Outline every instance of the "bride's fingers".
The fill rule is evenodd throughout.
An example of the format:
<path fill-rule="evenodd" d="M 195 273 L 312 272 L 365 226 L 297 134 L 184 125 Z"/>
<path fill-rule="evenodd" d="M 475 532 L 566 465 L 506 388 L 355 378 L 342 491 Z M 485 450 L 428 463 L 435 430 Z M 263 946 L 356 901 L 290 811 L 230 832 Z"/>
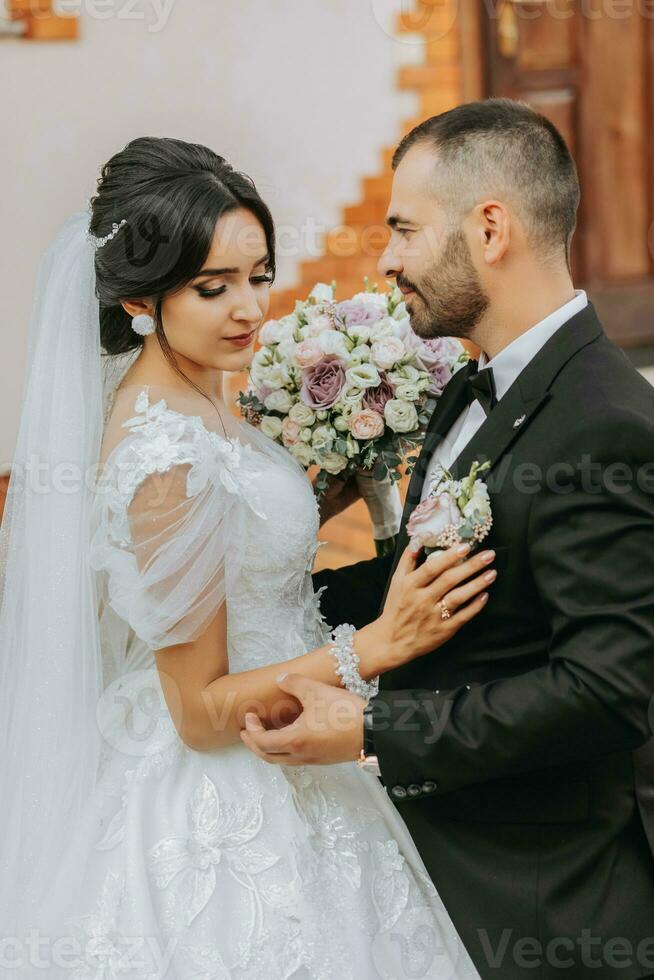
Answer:
<path fill-rule="evenodd" d="M 497 576 L 496 570 L 491 569 L 461 586 L 441 595 L 439 599 L 445 602 L 447 607 L 451 613 L 459 609 L 485 590 L 494 582 Z"/>
<path fill-rule="evenodd" d="M 489 599 L 489 593 L 482 593 L 460 609 L 447 620 L 447 624 L 450 630 L 454 633 L 458 632 L 462 627 L 480 613 L 485 607 Z"/>
<path fill-rule="evenodd" d="M 413 574 L 414 584 L 419 587 L 424 587 L 428 586 L 450 569 L 455 568 L 470 551 L 469 545 L 458 545 L 442 551 L 436 551 L 429 555 L 425 561 Z"/>
<path fill-rule="evenodd" d="M 394 573 L 394 578 L 403 575 L 405 576 L 415 571 L 419 553 L 422 547 L 418 539 L 413 539 L 405 548 L 401 556 Z"/>
<path fill-rule="evenodd" d="M 432 582 L 426 586 L 436 601 L 443 595 L 488 567 L 495 558 L 495 551 L 489 550 L 474 554 L 466 560 L 459 559 L 444 569 L 441 574 L 432 578 Z"/>

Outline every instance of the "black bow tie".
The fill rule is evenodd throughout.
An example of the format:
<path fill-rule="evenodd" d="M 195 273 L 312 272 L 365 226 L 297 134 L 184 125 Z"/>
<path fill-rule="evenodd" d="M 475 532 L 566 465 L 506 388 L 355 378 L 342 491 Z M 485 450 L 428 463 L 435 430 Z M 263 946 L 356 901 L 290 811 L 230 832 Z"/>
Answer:
<path fill-rule="evenodd" d="M 497 403 L 497 399 L 493 371 L 491 367 L 483 369 L 477 373 L 472 374 L 467 381 L 468 404 L 478 400 L 487 416 Z"/>

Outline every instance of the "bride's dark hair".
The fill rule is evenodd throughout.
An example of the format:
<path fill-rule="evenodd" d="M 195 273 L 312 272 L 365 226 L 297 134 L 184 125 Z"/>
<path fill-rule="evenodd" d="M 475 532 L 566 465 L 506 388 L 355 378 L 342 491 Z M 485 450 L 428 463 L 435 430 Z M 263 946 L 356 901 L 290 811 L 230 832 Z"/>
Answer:
<path fill-rule="evenodd" d="M 267 271 L 275 277 L 275 233 L 272 215 L 249 176 L 234 170 L 227 161 L 205 146 L 170 138 L 142 137 L 133 140 L 102 167 L 97 192 L 90 200 L 91 212 L 90 231 L 99 238 L 111 233 L 113 222 L 127 221 L 113 238 L 97 250 L 95 258 L 96 288 L 99 301 L 101 341 L 104 352 L 109 355 L 123 354 L 142 346 L 143 338 L 132 329 L 130 316 L 121 305 L 121 300 L 148 298 L 154 301 L 157 338 L 171 365 L 182 377 L 166 337 L 161 313 L 163 297 L 182 288 L 200 272 L 210 249 L 217 221 L 224 215 L 239 208 L 246 208 L 258 219 L 265 233 L 270 261 Z"/>

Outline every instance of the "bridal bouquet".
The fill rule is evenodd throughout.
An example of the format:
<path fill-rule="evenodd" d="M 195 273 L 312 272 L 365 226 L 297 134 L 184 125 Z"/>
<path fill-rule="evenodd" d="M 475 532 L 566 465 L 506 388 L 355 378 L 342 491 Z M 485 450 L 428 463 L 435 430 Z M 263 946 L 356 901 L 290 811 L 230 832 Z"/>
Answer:
<path fill-rule="evenodd" d="M 338 476 L 344 480 L 354 473 L 372 516 L 377 541 L 391 539 L 397 532 L 402 512 L 396 483 L 400 478 L 399 468 L 409 452 L 421 444 L 433 404 L 455 372 L 469 357 L 459 341 L 448 338 L 424 341 L 413 332 L 401 291 L 396 288 L 382 294 L 365 282 L 366 290 L 345 301 L 336 302 L 335 285 L 317 284 L 306 301 L 298 301 L 294 313 L 266 323 L 259 334 L 260 346 L 250 367 L 250 388 L 238 398 L 245 417 L 272 439 L 286 447 L 305 468 L 320 467 L 314 486 L 319 499 L 325 494 L 331 478 Z"/>
<path fill-rule="evenodd" d="M 490 466 L 490 460 L 482 464 L 476 461 L 472 464 L 469 474 L 463 479 L 455 481 L 449 472 L 440 466 L 431 484 L 429 495 L 413 511 L 407 525 L 407 533 L 412 540 L 419 539 L 427 554 L 439 550 L 444 550 L 459 544 L 467 543 L 474 547 L 487 537 L 493 525 L 491 509 L 487 486 L 480 477 Z"/>

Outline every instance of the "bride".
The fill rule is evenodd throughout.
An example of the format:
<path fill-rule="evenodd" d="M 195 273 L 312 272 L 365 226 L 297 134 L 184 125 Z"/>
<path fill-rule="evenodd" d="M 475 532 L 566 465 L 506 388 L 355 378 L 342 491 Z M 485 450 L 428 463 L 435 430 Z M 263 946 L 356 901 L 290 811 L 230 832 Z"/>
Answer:
<path fill-rule="evenodd" d="M 271 767 L 248 751 L 239 738 L 247 710 L 255 710 L 271 727 L 286 724 L 300 711 L 295 699 L 280 700 L 279 664 L 328 684 L 340 684 L 330 638 L 310 582 L 320 516 L 310 484 L 292 456 L 233 415 L 224 401 L 223 374 L 247 368 L 265 315 L 276 262 L 273 220 L 251 181 L 206 147 L 169 139 L 134 139 L 104 166 L 89 211 L 70 218 L 42 260 L 30 328 L 27 379 L 17 449 L 1 536 L 0 723 L 4 753 L 0 762 L 0 974 L 9 978 L 239 980 L 430 977 L 442 980 L 478 977 L 400 817 L 377 779 L 351 763 L 325 767 Z M 362 679 L 374 688 L 376 674 L 441 645 L 483 607 L 480 558 L 461 562 L 453 550 L 419 568 L 409 551 L 402 557 L 382 617 L 355 635 Z M 443 573 L 449 569 L 462 584 L 447 596 L 455 615 L 443 623 L 436 602 Z"/>

